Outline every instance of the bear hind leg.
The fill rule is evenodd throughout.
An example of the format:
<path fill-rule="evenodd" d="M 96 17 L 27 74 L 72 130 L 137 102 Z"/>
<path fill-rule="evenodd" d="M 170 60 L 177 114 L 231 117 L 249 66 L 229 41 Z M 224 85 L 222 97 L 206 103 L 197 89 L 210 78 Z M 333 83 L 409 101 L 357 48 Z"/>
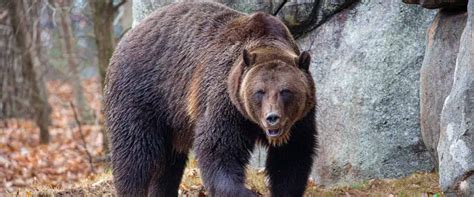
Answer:
<path fill-rule="evenodd" d="M 153 161 L 156 155 L 151 155 L 149 151 L 147 151 L 145 146 L 141 151 L 139 147 L 135 147 L 136 149 L 135 151 L 121 154 L 115 149 L 112 157 L 114 182 L 116 190 L 118 196 L 148 196 L 148 189 L 152 178 L 151 174 L 157 169 L 154 166 Z"/>
<path fill-rule="evenodd" d="M 125 121 L 125 114 L 119 114 L 119 119 L 111 122 L 109 129 L 111 133 L 111 149 L 112 153 L 111 157 L 113 169 L 114 184 L 117 192 L 117 196 L 148 196 L 149 192 L 149 187 L 152 180 L 152 174 L 160 170 L 156 167 L 166 165 L 166 152 L 167 148 L 166 133 L 169 129 L 158 121 L 152 114 L 148 114 L 138 110 L 136 113 L 128 113 L 134 115 L 127 117 L 135 121 Z"/>
<path fill-rule="evenodd" d="M 178 191 L 179 187 L 186 164 L 188 155 L 187 153 L 183 153 L 171 152 L 166 159 L 166 165 L 159 167 L 162 168 L 158 170 L 154 173 L 149 187 L 150 195 L 148 196 L 154 196 L 159 197 L 157 196 L 168 197 L 178 197 Z"/>

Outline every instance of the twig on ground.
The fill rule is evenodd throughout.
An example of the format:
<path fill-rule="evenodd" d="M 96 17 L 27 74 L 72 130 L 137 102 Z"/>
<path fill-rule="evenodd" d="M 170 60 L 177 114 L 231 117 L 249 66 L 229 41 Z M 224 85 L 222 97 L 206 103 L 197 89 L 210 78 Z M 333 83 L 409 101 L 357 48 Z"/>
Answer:
<path fill-rule="evenodd" d="M 82 145 L 88 157 L 89 162 L 90 166 L 90 169 L 92 173 L 96 173 L 95 172 L 93 164 L 93 158 L 91 154 L 88 150 L 87 148 L 87 144 L 85 138 L 85 137 L 82 131 L 81 123 L 78 117 L 75 106 L 74 106 L 73 102 L 70 102 L 70 105 L 73 112 L 74 118 L 78 127 L 78 128 L 82 142 Z"/>
<path fill-rule="evenodd" d="M 110 160 L 110 156 L 111 155 L 107 154 L 106 155 L 94 158 L 94 161 L 92 162 L 97 163 L 110 163 L 111 159 Z"/>

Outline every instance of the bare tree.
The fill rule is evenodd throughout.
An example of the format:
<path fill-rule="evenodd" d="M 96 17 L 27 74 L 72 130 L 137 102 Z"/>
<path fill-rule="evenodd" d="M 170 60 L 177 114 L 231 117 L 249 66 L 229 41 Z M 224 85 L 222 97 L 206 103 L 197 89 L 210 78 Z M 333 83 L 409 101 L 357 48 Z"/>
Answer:
<path fill-rule="evenodd" d="M 28 110 L 30 105 L 28 99 L 31 91 L 28 87 L 22 74 L 23 69 L 18 53 L 15 53 L 16 47 L 14 31 L 11 25 L 11 12 L 9 14 L 8 1 L 4 0 L 0 0 L 0 52 L 1 50 L 0 56 L 0 119 L 11 118 L 16 117 L 31 118 L 33 114 L 32 112 Z"/>
<path fill-rule="evenodd" d="M 48 143 L 50 139 L 48 127 L 51 121 L 50 118 L 51 108 L 47 99 L 47 92 L 44 80 L 41 74 L 42 60 L 40 31 L 39 24 L 40 12 L 41 8 L 45 3 L 41 0 L 36 1 L 20 0 L 15 1 L 2 1 L 0 4 L 6 8 L 10 22 L 11 27 L 11 32 L 13 32 L 14 42 L 9 42 L 14 44 L 10 44 L 4 45 L 8 55 L 0 61 L 4 61 L 5 67 L 20 66 L 21 74 L 25 86 L 15 87 L 17 89 L 27 88 L 29 92 L 28 100 L 34 112 L 34 119 L 40 130 L 40 143 Z M 16 97 L 15 92 L 9 92 L 13 94 L 6 95 L 2 95 L 2 98 L 19 99 L 23 97 Z M 5 81 L 9 81 L 6 78 L 16 77 L 14 76 L 5 76 Z M 9 109 L 15 110 L 15 106 Z M 17 60 L 15 56 L 19 57 Z"/>
<path fill-rule="evenodd" d="M 115 42 L 113 32 L 114 19 L 118 11 L 119 7 L 126 3 L 126 0 L 122 0 L 116 5 L 114 5 L 113 0 L 101 0 L 103 1 L 90 0 L 89 3 L 92 13 L 94 28 L 95 39 L 97 47 L 98 53 L 98 64 L 99 72 L 101 80 L 102 90 L 104 87 L 104 82 L 107 69 L 111 57 L 115 47 Z M 108 145 L 108 140 L 106 133 L 106 129 L 102 120 L 101 122 L 102 128 L 101 130 L 103 134 L 104 138 L 103 144 L 104 152 L 107 153 L 109 152 Z"/>
<path fill-rule="evenodd" d="M 93 18 L 95 39 L 97 47 L 98 53 L 99 71 L 103 87 L 104 83 L 105 75 L 110 58 L 114 50 L 115 42 L 113 34 L 113 25 L 115 16 L 120 6 L 124 4 L 127 0 L 123 0 L 116 5 L 113 4 L 114 0 L 104 0 L 100 1 L 91 0 L 89 3 L 92 13 Z"/>
<path fill-rule="evenodd" d="M 72 24 L 70 16 L 70 11 L 72 6 L 73 0 L 50 0 L 56 9 L 59 15 L 59 31 L 61 38 L 61 44 L 64 51 L 64 56 L 67 62 L 70 74 L 69 80 L 73 90 L 73 94 L 75 98 L 75 101 L 80 117 L 83 122 L 91 122 L 93 118 L 90 108 L 87 102 L 83 92 L 83 88 L 81 84 L 80 72 L 79 67 L 79 61 L 77 55 L 76 40 L 72 28 Z"/>

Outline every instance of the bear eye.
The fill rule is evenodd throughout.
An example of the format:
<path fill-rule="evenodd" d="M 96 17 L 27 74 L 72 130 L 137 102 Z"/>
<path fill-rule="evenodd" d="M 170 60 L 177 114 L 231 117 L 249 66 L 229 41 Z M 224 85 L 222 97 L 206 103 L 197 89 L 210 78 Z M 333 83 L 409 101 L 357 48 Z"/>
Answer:
<path fill-rule="evenodd" d="M 280 94 L 285 95 L 290 95 L 293 93 L 291 91 L 287 89 L 284 89 L 280 91 Z"/>
<path fill-rule="evenodd" d="M 283 100 L 286 101 L 290 99 L 293 94 L 290 90 L 286 89 L 284 89 L 280 91 L 280 94 Z"/>
<path fill-rule="evenodd" d="M 258 92 L 257 90 L 255 94 L 261 96 L 263 96 L 265 93 L 266 92 L 262 90 L 258 90 Z"/>
<path fill-rule="evenodd" d="M 261 90 L 257 90 L 254 94 L 254 98 L 258 101 L 260 101 L 263 97 L 265 95 L 265 91 Z"/>

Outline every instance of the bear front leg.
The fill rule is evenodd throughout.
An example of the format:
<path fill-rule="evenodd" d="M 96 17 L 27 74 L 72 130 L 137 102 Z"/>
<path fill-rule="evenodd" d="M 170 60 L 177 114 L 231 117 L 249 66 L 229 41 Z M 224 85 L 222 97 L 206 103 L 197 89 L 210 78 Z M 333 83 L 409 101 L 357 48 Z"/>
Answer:
<path fill-rule="evenodd" d="M 222 114 L 216 114 L 214 118 L 212 114 L 199 122 L 196 128 L 195 149 L 204 184 L 210 195 L 211 196 L 256 196 L 256 194 L 244 186 L 245 180 L 245 167 L 248 163 L 251 151 L 254 147 L 256 136 L 250 136 L 245 130 L 245 124 L 241 117 L 222 117 Z"/>
<path fill-rule="evenodd" d="M 316 146 L 316 132 L 314 114 L 314 109 L 306 117 L 299 121 L 293 126 L 290 139 L 287 144 L 277 147 L 269 147 L 268 155 L 266 163 L 266 172 L 270 179 L 271 191 L 272 196 L 303 196 L 307 183 L 313 162 L 313 158 Z"/>

